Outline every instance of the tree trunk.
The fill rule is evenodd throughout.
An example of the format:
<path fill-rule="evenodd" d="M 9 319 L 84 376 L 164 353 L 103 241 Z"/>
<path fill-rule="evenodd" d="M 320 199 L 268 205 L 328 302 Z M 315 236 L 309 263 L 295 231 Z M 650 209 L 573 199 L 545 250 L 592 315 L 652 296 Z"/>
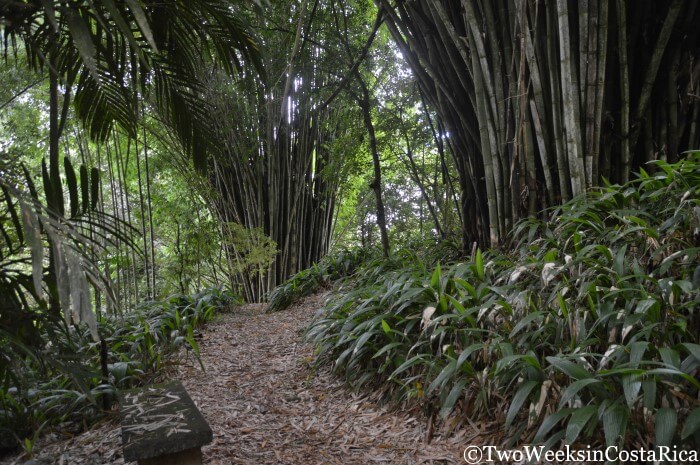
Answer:
<path fill-rule="evenodd" d="M 358 102 L 363 114 L 364 124 L 368 134 L 373 162 L 374 178 L 370 186 L 374 192 L 376 203 L 377 225 L 379 226 L 383 256 L 388 257 L 390 253 L 390 246 L 387 229 L 385 209 L 382 196 L 381 171 L 381 165 L 373 122 L 372 122 L 369 91 L 364 81 L 358 72 L 356 76 L 361 88 L 362 94 Z"/>

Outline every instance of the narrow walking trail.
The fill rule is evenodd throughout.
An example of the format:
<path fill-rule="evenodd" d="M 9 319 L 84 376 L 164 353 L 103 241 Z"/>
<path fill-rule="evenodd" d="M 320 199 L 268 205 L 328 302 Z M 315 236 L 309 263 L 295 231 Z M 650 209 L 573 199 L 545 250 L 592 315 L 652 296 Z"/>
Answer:
<path fill-rule="evenodd" d="M 469 440 L 464 431 L 445 439 L 436 434 L 428 444 L 425 440 L 426 420 L 407 413 L 382 407 L 365 394 L 353 394 L 326 368 L 316 370 L 312 365 L 313 347 L 302 340 L 302 331 L 321 304 L 322 296 L 313 296 L 282 312 L 265 315 L 263 305 L 246 305 L 223 314 L 203 331 L 199 346 L 206 372 L 196 362 L 180 367 L 176 373 L 214 431 L 214 441 L 203 449 L 206 464 L 401 464 L 440 464 L 463 463 L 462 452 Z M 75 438 L 38 445 L 42 448 L 36 463 L 96 464 L 123 464 L 119 423 L 111 421 Z"/>
<path fill-rule="evenodd" d="M 463 448 L 456 437 L 447 442 L 437 438 L 425 445 L 425 422 L 409 415 L 390 411 L 359 395 L 354 395 L 342 386 L 342 382 L 325 369 L 317 371 L 310 365 L 313 359 L 313 347 L 302 342 L 301 333 L 320 303 L 321 297 L 312 297 L 287 310 L 270 315 L 262 313 L 262 306 L 247 306 L 227 315 L 205 333 L 201 347 L 206 374 L 195 368 L 184 370 L 183 382 L 214 429 L 214 443 L 205 449 L 205 455 L 211 464 L 264 464 L 287 463 L 292 464 L 459 463 Z"/>

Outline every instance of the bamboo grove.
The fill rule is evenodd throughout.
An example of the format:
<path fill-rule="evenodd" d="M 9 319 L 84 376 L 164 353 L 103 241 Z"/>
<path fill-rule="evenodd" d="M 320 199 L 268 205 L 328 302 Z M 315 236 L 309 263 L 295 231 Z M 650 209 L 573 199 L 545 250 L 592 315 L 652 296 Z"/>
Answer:
<path fill-rule="evenodd" d="M 214 128 L 223 148 L 212 157 L 208 180 L 216 195 L 215 201 L 217 214 L 223 225 L 242 225 L 250 231 L 259 230 L 276 244 L 277 252 L 262 269 L 241 270 L 236 279 L 248 300 L 257 301 L 291 275 L 316 263 L 325 255 L 329 248 L 343 160 L 333 153 L 337 134 L 347 130 L 348 112 L 337 106 L 321 106 L 323 94 L 318 91 L 334 80 L 330 64 L 333 55 L 322 50 L 326 45 L 328 32 L 322 26 L 327 6 L 319 3 L 302 2 L 299 8 L 292 10 L 289 19 L 278 24 L 268 21 L 267 27 L 287 27 L 293 34 L 266 34 L 259 39 L 265 58 L 266 82 L 251 72 L 231 81 L 219 74 L 211 75 L 208 98 L 216 108 L 209 121 Z M 226 252 L 234 258 L 246 256 L 254 245 L 247 241 L 229 241 Z M 286 54 L 279 55 L 275 50 L 286 50 Z"/>
<path fill-rule="evenodd" d="M 474 241 L 495 246 L 503 243 L 515 220 L 567 200 L 588 188 L 605 181 L 624 182 L 644 163 L 653 159 L 675 160 L 679 152 L 700 146 L 700 103 L 699 94 L 700 62 L 696 60 L 700 11 L 697 2 L 676 0 L 627 2 L 623 0 L 547 1 L 506 0 L 496 1 L 455 1 L 429 0 L 418 2 L 377 0 L 391 33 L 414 72 L 424 96 L 444 123 L 446 140 L 452 151 L 462 193 L 463 239 L 465 248 Z"/>
<path fill-rule="evenodd" d="M 387 232 L 409 190 L 387 186 L 387 166 L 402 159 L 434 226 L 434 238 L 452 238 L 457 228 L 463 253 L 478 245 L 504 245 L 513 224 L 607 181 L 624 182 L 650 159 L 675 160 L 680 152 L 700 146 L 700 64 L 696 58 L 700 9 L 691 1 L 497 1 L 308 1 L 291 5 L 240 3 L 231 11 L 206 1 L 185 6 L 171 2 L 136 7 L 108 2 L 47 9 L 39 1 L 26 8 L 3 6 L 5 51 L 22 50 L 32 72 L 48 76 L 48 156 L 42 181 L 46 194 L 34 198 L 59 215 L 70 218 L 64 205 L 79 185 L 67 164 L 80 161 L 79 172 L 99 170 L 99 210 L 113 219 L 112 252 L 94 255 L 114 282 L 121 307 L 130 308 L 143 298 L 151 299 L 173 286 L 159 286 L 157 276 L 167 273 L 183 293 L 193 284 L 225 282 L 252 301 L 260 301 L 284 279 L 320 260 L 354 220 L 342 208 L 341 194 L 366 166 L 355 159 L 371 155 L 371 173 L 354 184 L 363 218 L 359 226 L 362 246 L 377 221 L 385 255 L 391 251 Z M 170 173 L 190 188 L 185 202 L 163 195 Z M 184 17 L 221 26 L 186 39 Z M 46 274 L 51 306 L 58 307 L 52 252 Z M 154 224 L 154 210 L 184 212 L 188 219 L 166 214 L 168 227 Z M 84 234 L 96 240 L 105 226 L 97 221 L 84 224 Z M 395 78 L 403 65 L 411 68 L 410 84 Z M 173 252 L 163 252 L 161 233 L 174 239 Z M 7 219 L 16 208 L 9 191 L 4 195 Z M 419 125 L 433 140 L 411 140 Z M 146 21 L 163 17 L 170 26 L 151 28 Z M 404 63 L 388 65 L 394 52 L 392 37 Z M 413 158 L 418 148 L 423 155 L 420 167 Z M 399 103 L 401 86 L 409 88 Z M 65 125 L 71 117 L 83 123 Z"/>

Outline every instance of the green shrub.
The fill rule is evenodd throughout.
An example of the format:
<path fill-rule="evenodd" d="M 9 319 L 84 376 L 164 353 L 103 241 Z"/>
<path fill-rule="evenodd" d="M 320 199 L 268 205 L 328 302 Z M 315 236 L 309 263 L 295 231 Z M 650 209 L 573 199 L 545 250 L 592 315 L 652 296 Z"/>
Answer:
<path fill-rule="evenodd" d="M 470 261 L 427 270 L 417 257 L 376 262 L 358 273 L 339 290 L 311 324 L 306 336 L 318 345 L 318 363 L 329 362 L 355 389 L 370 385 L 392 400 L 417 402 L 445 417 L 456 411 L 472 420 L 498 417 L 509 444 L 544 443 L 549 446 L 562 442 L 633 446 L 678 445 L 691 448 L 700 446 L 699 372 L 700 368 L 700 266 L 700 154 L 674 165 L 658 162 L 653 176 L 642 171 L 638 179 L 624 186 L 609 186 L 592 191 L 551 212 L 551 221 L 525 220 L 514 228 L 512 252 L 477 252 Z"/>
<path fill-rule="evenodd" d="M 272 291 L 269 297 L 266 312 L 274 312 L 284 310 L 301 298 L 312 294 L 324 286 L 343 277 L 353 274 L 357 268 L 371 256 L 376 255 L 376 250 L 356 249 L 345 249 L 326 256 L 320 262 L 305 270 L 300 271 Z"/>

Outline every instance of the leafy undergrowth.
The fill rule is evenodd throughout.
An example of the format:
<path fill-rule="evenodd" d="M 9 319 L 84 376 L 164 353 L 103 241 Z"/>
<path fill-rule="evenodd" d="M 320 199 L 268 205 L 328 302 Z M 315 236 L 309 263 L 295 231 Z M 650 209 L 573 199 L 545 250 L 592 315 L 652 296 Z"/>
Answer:
<path fill-rule="evenodd" d="M 613 445 L 637 448 L 671 444 L 689 448 L 700 448 L 700 317 L 697 312 L 700 305 L 700 155 L 696 154 L 676 165 L 658 163 L 652 176 L 643 171 L 638 179 L 626 185 L 605 187 L 582 196 L 553 211 L 549 221 L 524 220 L 513 231 L 513 247 L 509 253 L 477 252 L 471 261 L 429 269 L 414 254 L 403 252 L 390 259 L 371 263 L 341 285 L 309 327 L 307 337 L 318 345 L 319 363 L 331 363 L 352 387 L 380 389 L 393 401 L 420 403 L 444 417 L 454 414 L 474 419 L 497 419 L 503 425 L 503 442 L 510 445 L 527 443 Z"/>
<path fill-rule="evenodd" d="M 41 351 L 24 346 L 6 334 L 0 334 L 0 344 L 4 361 L 0 374 L 0 451 L 21 445 L 29 457 L 35 439 L 45 427 L 59 425 L 63 431 L 82 429 L 99 418 L 103 411 L 115 399 L 117 390 L 146 384 L 159 379 L 171 367 L 190 357 L 198 358 L 199 351 L 196 339 L 196 329 L 211 319 L 217 309 L 240 303 L 238 297 L 216 289 L 210 289 L 194 295 L 175 295 L 161 301 L 147 303 L 124 315 L 102 317 L 99 322 L 99 333 L 105 343 L 108 378 L 104 377 L 101 367 L 101 344 L 93 341 L 86 325 L 67 327 L 61 324 L 45 325 L 43 339 L 47 342 Z"/>
<path fill-rule="evenodd" d="M 300 299 L 314 293 L 320 289 L 339 279 L 354 273 L 362 263 L 366 262 L 371 256 L 376 256 L 378 252 L 372 249 L 363 249 L 357 248 L 344 250 L 326 256 L 317 264 L 296 274 L 274 289 L 270 294 L 266 311 L 269 313 L 284 310 Z"/>

